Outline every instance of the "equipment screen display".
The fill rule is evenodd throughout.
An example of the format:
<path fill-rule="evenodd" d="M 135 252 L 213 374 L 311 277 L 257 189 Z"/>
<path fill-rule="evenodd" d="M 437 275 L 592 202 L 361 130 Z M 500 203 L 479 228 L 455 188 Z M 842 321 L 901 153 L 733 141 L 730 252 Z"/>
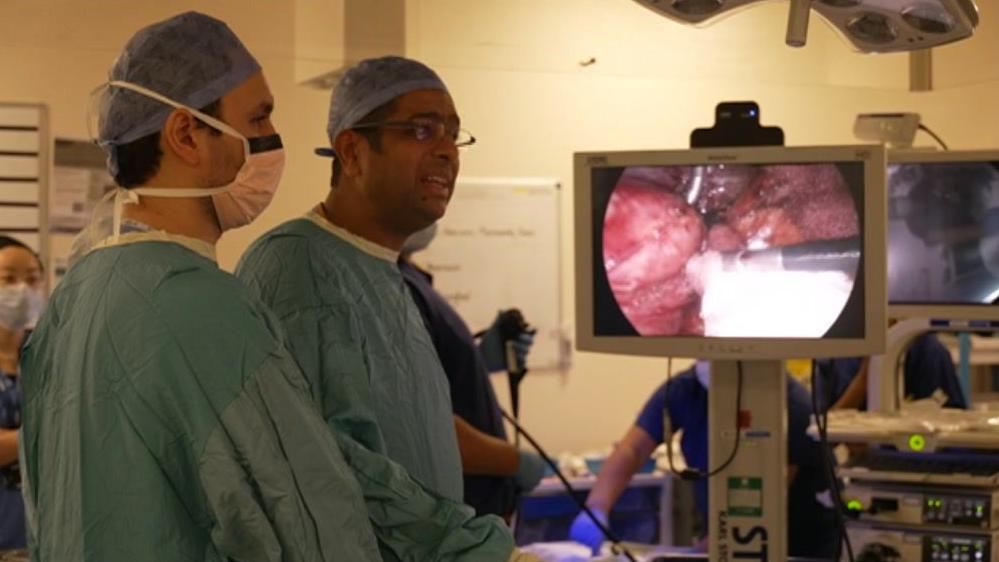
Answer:
<path fill-rule="evenodd" d="M 858 162 L 800 164 L 734 164 L 605 167 L 591 168 L 594 296 L 594 334 L 600 336 L 694 336 L 750 338 L 863 338 L 865 333 L 863 239 L 864 163 Z"/>
<path fill-rule="evenodd" d="M 935 162 L 931 163 L 900 163 L 890 165 L 888 171 L 888 294 L 890 304 L 993 305 L 999 296 L 999 162 Z"/>

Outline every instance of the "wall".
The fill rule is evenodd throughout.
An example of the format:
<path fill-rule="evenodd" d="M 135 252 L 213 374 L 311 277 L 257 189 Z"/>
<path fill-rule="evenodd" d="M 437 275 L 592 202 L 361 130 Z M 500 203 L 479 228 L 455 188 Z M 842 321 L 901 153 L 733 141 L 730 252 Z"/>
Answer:
<path fill-rule="evenodd" d="M 934 83 L 937 88 L 949 88 L 994 82 L 999 80 L 999 67 L 995 63 L 994 53 L 999 49 L 999 34 L 995 31 L 999 26 L 999 10 L 994 9 L 994 2 L 990 0 L 978 0 L 980 12 L 980 26 L 978 32 L 970 39 L 934 50 Z"/>
<path fill-rule="evenodd" d="M 907 56 L 863 56 L 855 54 L 817 18 L 813 18 L 808 47 L 796 51 L 783 46 L 785 3 L 768 4 L 734 15 L 705 30 L 676 25 L 627 0 L 407 0 L 407 51 L 437 68 L 451 88 L 465 124 L 481 141 L 463 156 L 463 172 L 471 176 L 555 176 L 571 187 L 571 153 L 578 150 L 684 148 L 690 129 L 712 123 L 714 104 L 724 99 L 752 99 L 760 102 L 764 122 L 784 127 L 789 145 L 851 143 L 853 116 L 862 111 L 915 110 L 954 147 L 994 146 L 999 107 L 981 104 L 969 107 L 965 100 L 996 100 L 999 82 L 948 78 L 953 90 L 916 94 L 907 93 Z M 296 86 L 296 68 L 321 69 L 325 58 L 317 54 L 314 22 L 334 17 L 318 0 L 129 1 L 9 0 L 0 5 L 0 101 L 43 101 L 51 106 L 55 135 L 85 139 L 84 102 L 89 91 L 101 82 L 122 44 L 142 25 L 192 7 L 226 19 L 261 61 L 277 100 L 276 120 L 289 151 L 283 186 L 272 205 L 256 224 L 226 235 L 219 245 L 220 265 L 230 269 L 248 243 L 266 229 L 309 208 L 324 195 L 330 162 L 312 156 L 311 148 L 323 144 L 328 92 Z M 522 416 L 529 428 L 554 452 L 607 446 L 622 434 L 650 392 L 664 379 L 666 360 L 576 353 L 568 373 L 533 373 L 524 381 Z M 563 310 L 573 311 L 571 191 L 563 199 Z M 960 46 L 962 60 L 989 61 L 995 34 L 991 24 L 972 42 Z M 936 66 L 960 64 L 942 53 Z M 498 395 L 506 399 L 505 379 L 496 379 Z M 295 34 L 308 21 L 309 36 Z M 328 63 L 332 67 L 340 53 L 330 53 Z M 580 66 L 592 57 L 597 63 Z"/>

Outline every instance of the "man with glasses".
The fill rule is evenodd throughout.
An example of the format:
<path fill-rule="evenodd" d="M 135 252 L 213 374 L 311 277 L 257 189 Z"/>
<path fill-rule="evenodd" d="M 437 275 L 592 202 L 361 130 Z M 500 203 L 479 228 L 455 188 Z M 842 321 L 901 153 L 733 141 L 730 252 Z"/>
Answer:
<path fill-rule="evenodd" d="M 462 467 L 453 424 L 447 380 L 421 317 L 396 264 L 402 244 L 413 234 L 444 216 L 459 168 L 459 148 L 475 142 L 462 128 L 454 104 L 443 82 L 431 69 L 416 61 L 397 57 L 364 60 L 345 72 L 333 92 L 327 128 L 331 146 L 316 152 L 333 158 L 331 188 L 326 198 L 302 218 L 281 225 L 253 243 L 237 268 L 237 275 L 277 314 L 287 333 L 289 349 L 309 379 L 311 391 L 330 427 L 372 454 L 346 454 L 359 479 L 403 483 L 418 482 L 444 501 L 462 502 Z M 468 542 L 476 560 L 506 560 L 522 556 L 513 547 L 511 534 L 498 517 L 486 517 L 452 532 L 450 540 Z M 412 559 L 411 554 L 383 550 L 386 559 Z M 472 511 L 456 504 L 458 512 Z M 428 535 L 427 544 L 440 540 Z"/>

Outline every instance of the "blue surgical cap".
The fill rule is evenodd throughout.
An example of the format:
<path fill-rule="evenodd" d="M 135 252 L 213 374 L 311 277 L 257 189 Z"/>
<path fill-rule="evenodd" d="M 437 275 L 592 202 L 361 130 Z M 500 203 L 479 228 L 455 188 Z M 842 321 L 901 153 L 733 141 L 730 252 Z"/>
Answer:
<path fill-rule="evenodd" d="M 137 32 L 129 41 L 111 69 L 108 81 L 125 81 L 144 87 L 185 106 L 200 109 L 214 102 L 259 71 L 261 66 L 224 22 L 197 12 L 187 12 L 149 26 Z M 99 141 L 108 153 L 109 171 L 114 175 L 117 171 L 115 146 L 128 143 L 161 130 L 168 116 L 175 108 L 136 92 L 110 85 L 104 92 L 98 112 Z"/>
<path fill-rule="evenodd" d="M 435 90 L 448 91 L 440 77 L 431 69 L 418 61 L 396 56 L 385 56 L 361 61 L 344 72 L 332 92 L 328 118 L 327 133 L 332 142 L 341 131 L 351 128 L 370 112 L 402 95 L 417 90 Z"/>

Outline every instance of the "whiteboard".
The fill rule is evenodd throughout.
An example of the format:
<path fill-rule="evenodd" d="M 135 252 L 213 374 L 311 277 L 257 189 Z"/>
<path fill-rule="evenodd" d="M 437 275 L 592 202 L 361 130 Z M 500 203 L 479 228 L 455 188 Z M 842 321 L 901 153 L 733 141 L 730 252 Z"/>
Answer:
<path fill-rule="evenodd" d="M 413 261 L 434 275 L 434 286 L 458 312 L 474 333 L 487 328 L 500 310 L 517 307 L 537 332 L 528 360 L 528 369 L 547 370 L 565 367 L 567 341 L 562 332 L 561 314 L 560 227 L 560 189 L 557 180 L 533 178 L 463 178 L 458 181 L 446 214 L 438 223 L 437 236 L 428 248 L 414 256 Z"/>

